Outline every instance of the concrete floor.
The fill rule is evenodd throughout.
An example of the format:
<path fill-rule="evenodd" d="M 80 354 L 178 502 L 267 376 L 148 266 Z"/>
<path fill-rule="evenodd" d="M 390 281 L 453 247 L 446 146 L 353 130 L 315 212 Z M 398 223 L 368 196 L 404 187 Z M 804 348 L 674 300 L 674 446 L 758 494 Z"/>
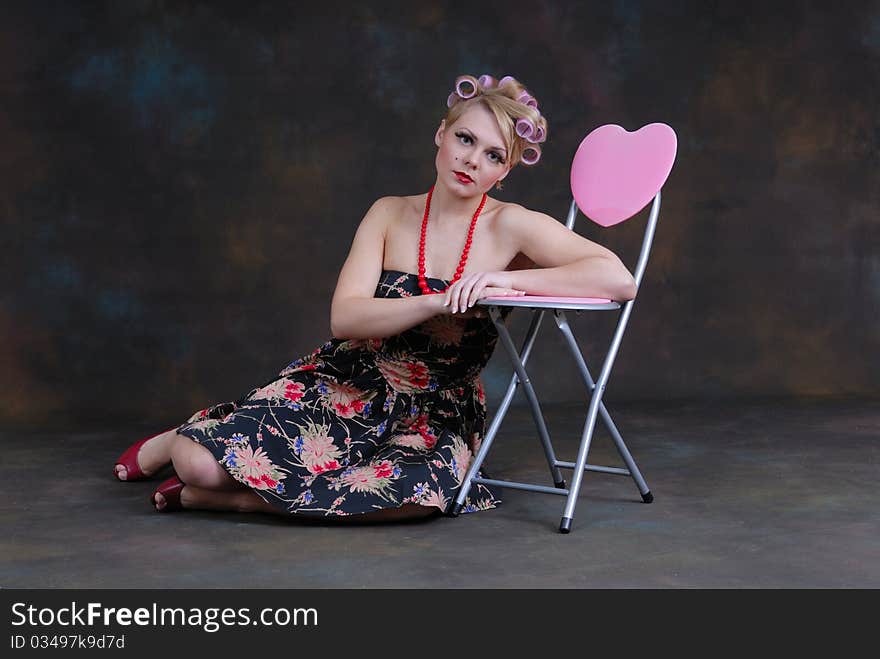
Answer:
<path fill-rule="evenodd" d="M 642 503 L 634 483 L 627 477 L 586 472 L 571 534 L 557 533 L 565 497 L 506 490 L 503 505 L 495 510 L 418 522 L 348 526 L 290 522 L 276 516 L 197 511 L 163 514 L 153 512 L 147 500 L 158 481 L 119 483 L 112 478 L 113 461 L 130 442 L 160 428 L 133 428 L 70 433 L 2 433 L 0 587 L 57 588 L 232 588 L 619 587 L 623 588 L 880 587 L 880 522 L 877 480 L 880 449 L 880 401 L 779 401 L 609 404 L 609 410 L 656 498 L 653 504 Z M 551 484 L 528 411 L 516 408 L 510 412 L 486 464 L 493 477 Z M 573 461 L 586 409 L 553 405 L 544 411 L 560 459 Z M 621 465 L 601 421 L 589 456 L 592 464 Z"/>

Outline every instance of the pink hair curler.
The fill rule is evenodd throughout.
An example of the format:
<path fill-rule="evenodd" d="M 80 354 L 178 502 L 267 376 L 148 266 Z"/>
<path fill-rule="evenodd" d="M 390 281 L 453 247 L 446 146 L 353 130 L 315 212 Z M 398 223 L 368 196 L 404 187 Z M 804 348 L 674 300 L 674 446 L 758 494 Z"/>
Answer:
<path fill-rule="evenodd" d="M 526 91 L 523 91 L 517 99 L 517 101 L 526 105 L 533 108 L 538 109 L 538 104 L 536 99 L 530 94 Z"/>
<path fill-rule="evenodd" d="M 516 134 L 521 137 L 529 140 L 535 132 L 535 126 L 531 120 L 527 118 L 521 118 L 517 120 L 515 127 Z"/>
<path fill-rule="evenodd" d="M 544 128 L 540 126 L 538 126 L 535 131 L 533 137 L 535 143 L 539 143 L 544 142 L 546 138 L 546 134 Z"/>
<path fill-rule="evenodd" d="M 476 79 L 469 75 L 461 75 L 456 80 L 455 92 L 463 99 L 468 99 L 476 95 L 478 88 L 478 83 Z M 472 90 L 468 93 L 462 92 L 462 84 L 467 84 L 471 86 Z"/>
<path fill-rule="evenodd" d="M 541 156 L 541 151 L 539 147 L 535 146 L 528 146 L 523 152 L 521 159 L 524 164 L 528 165 L 532 165 L 536 164 L 539 160 Z"/>

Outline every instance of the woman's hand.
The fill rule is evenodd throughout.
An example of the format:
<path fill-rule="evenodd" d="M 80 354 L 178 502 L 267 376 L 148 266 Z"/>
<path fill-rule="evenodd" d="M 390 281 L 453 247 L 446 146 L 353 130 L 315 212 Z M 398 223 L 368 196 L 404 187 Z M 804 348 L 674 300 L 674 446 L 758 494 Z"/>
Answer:
<path fill-rule="evenodd" d="M 509 272 L 477 272 L 461 278 L 447 289 L 444 295 L 443 307 L 451 314 L 464 313 L 479 300 L 487 297 L 502 296 L 522 296 L 526 292 L 512 288 L 512 278 Z M 484 315 L 486 313 L 474 310 L 474 315 Z"/>

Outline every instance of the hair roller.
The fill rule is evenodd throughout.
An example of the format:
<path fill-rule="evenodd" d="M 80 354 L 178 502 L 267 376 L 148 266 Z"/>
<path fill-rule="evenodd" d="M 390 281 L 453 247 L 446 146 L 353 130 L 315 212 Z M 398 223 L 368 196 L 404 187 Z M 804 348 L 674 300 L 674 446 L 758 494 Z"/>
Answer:
<path fill-rule="evenodd" d="M 521 161 L 526 165 L 533 165 L 537 163 L 541 156 L 541 149 L 536 145 L 531 145 L 526 147 L 521 156 Z"/>
<path fill-rule="evenodd" d="M 530 94 L 526 91 L 524 91 L 518 96 L 517 101 L 524 104 L 537 110 L 538 106 L 537 100 Z"/>
<path fill-rule="evenodd" d="M 479 84 L 486 88 L 492 88 L 497 87 L 498 83 L 493 76 L 486 74 L 482 74 L 478 80 Z"/>
<path fill-rule="evenodd" d="M 546 139 L 546 134 L 544 128 L 540 126 L 538 126 L 534 135 L 535 143 L 543 143 Z"/>
<path fill-rule="evenodd" d="M 478 88 L 478 81 L 473 76 L 467 75 L 463 75 L 456 78 L 455 93 L 464 99 L 468 99 L 476 95 Z M 462 92 L 462 85 L 471 85 L 471 92 Z"/>
<path fill-rule="evenodd" d="M 535 126 L 529 118 L 524 117 L 517 120 L 515 130 L 517 135 L 530 141 L 535 131 Z"/>

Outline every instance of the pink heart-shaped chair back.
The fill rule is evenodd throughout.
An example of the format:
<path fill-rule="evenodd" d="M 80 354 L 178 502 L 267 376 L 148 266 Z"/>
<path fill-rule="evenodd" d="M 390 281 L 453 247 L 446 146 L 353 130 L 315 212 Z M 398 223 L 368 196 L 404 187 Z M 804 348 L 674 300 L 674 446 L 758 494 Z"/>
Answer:
<path fill-rule="evenodd" d="M 584 214 L 598 224 L 608 227 L 628 219 L 643 209 L 663 186 L 673 166 L 677 148 L 677 138 L 673 129 L 664 123 L 651 123 L 634 132 L 628 132 L 619 125 L 607 124 L 594 129 L 582 141 L 575 155 L 571 170 L 571 188 L 577 206 Z"/>

